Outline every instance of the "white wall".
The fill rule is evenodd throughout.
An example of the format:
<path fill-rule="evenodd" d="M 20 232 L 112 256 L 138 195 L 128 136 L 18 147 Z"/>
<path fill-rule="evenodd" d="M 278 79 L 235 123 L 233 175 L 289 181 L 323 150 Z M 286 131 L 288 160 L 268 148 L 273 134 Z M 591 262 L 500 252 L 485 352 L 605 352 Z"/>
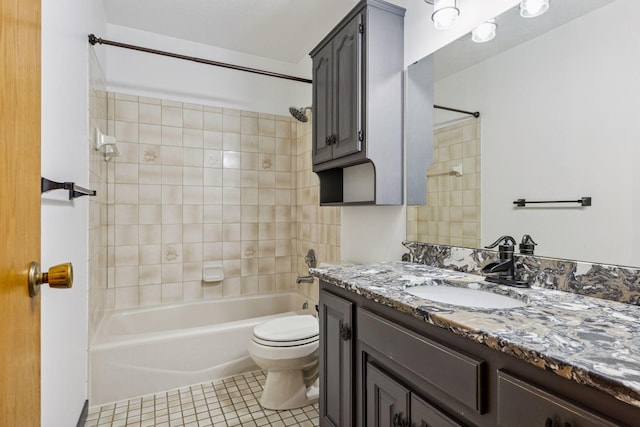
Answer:
<path fill-rule="evenodd" d="M 76 424 L 87 395 L 87 311 L 88 205 L 86 197 L 70 203 L 61 190 L 43 195 L 42 208 L 42 243 L 41 262 L 43 269 L 59 263 L 72 262 L 75 274 L 73 288 L 69 290 L 57 290 L 42 286 L 42 302 L 41 355 L 42 407 L 41 418 L 43 426 L 68 426 Z M 87 84 L 88 50 L 87 35 L 104 27 L 100 1 L 62 0 L 55 2 L 42 1 L 42 175 L 53 180 L 74 181 L 83 186 L 88 185 L 88 157 L 87 122 L 88 100 Z"/>
<path fill-rule="evenodd" d="M 566 25 L 438 83 L 435 87 L 436 102 L 482 113 L 482 243 L 486 245 L 505 233 L 518 239 L 524 234 L 531 234 L 538 243 L 537 253 L 549 256 L 628 265 L 640 265 L 640 227 L 637 220 L 640 216 L 640 204 L 637 194 L 640 182 L 637 160 L 640 156 L 640 131 L 637 125 L 637 97 L 640 87 L 637 71 L 640 67 L 640 31 L 637 27 L 640 4 L 632 0 L 619 0 Z M 537 208 L 515 209 L 511 202 L 519 197 L 534 200 L 578 199 L 583 196 L 593 196 L 593 207 L 579 209 Z"/>

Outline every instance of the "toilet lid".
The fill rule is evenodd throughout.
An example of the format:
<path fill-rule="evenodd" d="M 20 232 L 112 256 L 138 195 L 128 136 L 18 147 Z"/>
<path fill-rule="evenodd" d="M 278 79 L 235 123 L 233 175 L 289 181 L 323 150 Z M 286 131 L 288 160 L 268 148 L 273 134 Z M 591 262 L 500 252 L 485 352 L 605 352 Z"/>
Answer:
<path fill-rule="evenodd" d="M 256 326 L 253 331 L 253 337 L 256 342 L 264 345 L 279 346 L 289 346 L 305 344 L 317 340 L 319 332 L 318 320 L 314 317 L 310 315 L 297 315 L 293 316 L 287 316 L 271 320 Z"/>

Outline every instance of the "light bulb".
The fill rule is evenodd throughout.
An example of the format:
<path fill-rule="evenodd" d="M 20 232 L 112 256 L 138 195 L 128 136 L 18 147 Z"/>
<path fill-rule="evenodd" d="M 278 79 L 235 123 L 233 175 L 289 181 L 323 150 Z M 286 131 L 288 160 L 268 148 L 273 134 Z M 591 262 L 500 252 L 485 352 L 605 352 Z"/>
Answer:
<path fill-rule="evenodd" d="M 539 16 L 546 12 L 549 8 L 549 0 L 522 0 L 520 3 L 520 15 L 525 18 L 530 18 Z"/>
<path fill-rule="evenodd" d="M 457 0 L 434 0 L 434 11 L 432 15 L 432 19 L 434 23 L 434 27 L 437 29 L 448 29 L 452 27 L 457 17 L 459 16 L 460 12 L 457 6 Z"/>
<path fill-rule="evenodd" d="M 495 23 L 495 19 L 492 19 L 480 25 L 472 30 L 472 41 L 479 43 L 487 42 L 493 39 L 496 35 L 497 24 Z"/>

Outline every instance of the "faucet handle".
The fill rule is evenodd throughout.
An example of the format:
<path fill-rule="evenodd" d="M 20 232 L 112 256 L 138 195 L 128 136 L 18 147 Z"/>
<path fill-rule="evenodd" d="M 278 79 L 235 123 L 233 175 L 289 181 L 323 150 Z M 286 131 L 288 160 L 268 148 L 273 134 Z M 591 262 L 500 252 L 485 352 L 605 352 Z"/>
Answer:
<path fill-rule="evenodd" d="M 520 254 L 525 255 L 533 255 L 535 247 L 538 243 L 534 242 L 530 235 L 526 234 L 525 234 L 522 239 L 521 243 L 519 244 L 519 248 Z"/>
<path fill-rule="evenodd" d="M 499 250 L 501 251 L 506 250 L 511 251 L 514 249 L 503 248 L 506 246 L 515 246 L 516 242 L 514 238 L 510 236 L 506 235 L 499 237 L 494 243 L 484 247 L 487 249 L 491 249 L 497 247 L 500 242 L 504 242 L 500 245 Z"/>
<path fill-rule="evenodd" d="M 304 259 L 305 262 L 309 268 L 315 268 L 317 264 L 317 260 L 313 249 L 309 249 L 307 254 Z"/>

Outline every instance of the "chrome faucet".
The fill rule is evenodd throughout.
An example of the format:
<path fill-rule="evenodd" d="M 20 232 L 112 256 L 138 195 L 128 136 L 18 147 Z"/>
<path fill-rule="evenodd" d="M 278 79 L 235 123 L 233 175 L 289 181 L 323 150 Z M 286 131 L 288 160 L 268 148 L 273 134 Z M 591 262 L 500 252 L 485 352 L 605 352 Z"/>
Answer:
<path fill-rule="evenodd" d="M 498 246 L 499 256 L 499 260 L 488 264 L 482 269 L 482 273 L 486 276 L 486 281 L 517 287 L 529 287 L 527 282 L 518 281 L 515 276 L 515 272 L 516 268 L 514 258 L 515 238 L 506 235 L 501 237 L 489 246 L 485 246 L 486 249 L 491 249 Z"/>
<path fill-rule="evenodd" d="M 313 283 L 314 279 L 314 277 L 310 275 L 308 276 L 298 276 L 296 279 L 296 284 L 305 283 Z"/>
<path fill-rule="evenodd" d="M 308 268 L 315 268 L 317 264 L 317 260 L 316 259 L 314 249 L 310 249 L 304 259 L 306 264 L 307 264 Z M 313 283 L 314 277 L 310 275 L 306 276 L 298 276 L 296 280 L 296 284 L 305 283 Z"/>

